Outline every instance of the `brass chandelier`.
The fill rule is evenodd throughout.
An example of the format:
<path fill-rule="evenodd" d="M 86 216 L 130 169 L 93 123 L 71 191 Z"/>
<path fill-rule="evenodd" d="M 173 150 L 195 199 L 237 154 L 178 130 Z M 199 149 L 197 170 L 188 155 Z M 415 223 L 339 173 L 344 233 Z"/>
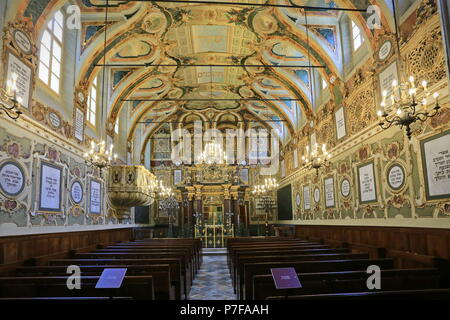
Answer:
<path fill-rule="evenodd" d="M 112 164 L 117 158 L 117 154 L 112 153 L 113 148 L 113 144 L 111 144 L 108 150 L 105 145 L 105 141 L 104 140 L 97 144 L 93 141 L 91 141 L 91 147 L 89 151 L 84 154 L 85 159 L 85 163 L 89 166 L 94 166 L 99 168 L 101 174 L 102 169 L 110 167 Z"/>
<path fill-rule="evenodd" d="M 316 142 L 310 152 L 309 146 L 306 146 L 306 156 L 301 156 L 304 163 L 304 167 L 308 170 L 313 169 L 317 170 L 315 171 L 318 176 L 318 172 L 321 167 L 330 166 L 330 161 L 331 155 L 326 149 L 326 144 L 322 144 L 321 150 Z"/>
<path fill-rule="evenodd" d="M 421 88 L 416 86 L 414 76 L 409 76 L 409 82 L 404 82 L 399 84 L 395 79 L 392 84 L 392 94 L 390 97 L 391 104 L 389 109 L 386 102 L 387 96 L 387 91 L 382 92 L 383 98 L 381 104 L 381 109 L 377 112 L 380 119 L 379 125 L 382 129 L 387 129 L 394 125 L 400 126 L 401 128 L 405 127 L 407 137 L 411 140 L 411 125 L 418 121 L 423 122 L 432 117 L 438 114 L 440 107 L 438 99 L 439 95 L 436 91 L 432 96 L 434 100 L 434 105 L 431 111 L 428 111 L 428 105 L 431 97 L 431 93 L 427 87 L 427 83 L 424 79 L 421 84 Z"/>

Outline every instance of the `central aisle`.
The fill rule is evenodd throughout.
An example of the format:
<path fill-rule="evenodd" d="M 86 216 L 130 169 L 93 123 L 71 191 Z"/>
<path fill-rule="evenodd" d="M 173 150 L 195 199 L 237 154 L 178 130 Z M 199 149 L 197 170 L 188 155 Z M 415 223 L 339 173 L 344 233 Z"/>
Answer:
<path fill-rule="evenodd" d="M 204 249 L 202 266 L 198 274 L 193 283 L 188 300 L 235 300 L 236 296 L 233 291 L 232 282 L 226 260 L 226 249 L 218 250 Z"/>

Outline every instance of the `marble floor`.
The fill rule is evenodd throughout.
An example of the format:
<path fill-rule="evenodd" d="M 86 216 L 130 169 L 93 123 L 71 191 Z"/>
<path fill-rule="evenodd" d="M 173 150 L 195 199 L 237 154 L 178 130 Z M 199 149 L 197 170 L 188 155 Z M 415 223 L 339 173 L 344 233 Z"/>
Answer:
<path fill-rule="evenodd" d="M 218 255 L 207 255 L 203 256 L 203 262 L 200 270 L 193 282 L 188 299 L 191 300 L 236 300 L 236 296 L 233 291 L 231 276 L 228 269 L 225 254 Z"/>

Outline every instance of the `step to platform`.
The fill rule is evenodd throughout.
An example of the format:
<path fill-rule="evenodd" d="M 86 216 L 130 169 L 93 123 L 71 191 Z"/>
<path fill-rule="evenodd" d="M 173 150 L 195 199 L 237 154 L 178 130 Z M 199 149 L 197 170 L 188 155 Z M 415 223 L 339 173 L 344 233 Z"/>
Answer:
<path fill-rule="evenodd" d="M 203 248 L 202 251 L 202 255 L 206 256 L 217 255 L 226 255 L 227 253 L 227 249 L 225 248 Z"/>

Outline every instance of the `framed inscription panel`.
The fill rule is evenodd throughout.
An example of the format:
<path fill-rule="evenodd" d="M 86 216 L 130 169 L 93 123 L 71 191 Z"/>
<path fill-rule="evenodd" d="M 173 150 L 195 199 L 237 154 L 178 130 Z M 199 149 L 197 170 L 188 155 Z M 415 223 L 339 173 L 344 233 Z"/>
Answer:
<path fill-rule="evenodd" d="M 310 190 L 310 187 L 308 186 L 304 186 L 303 189 L 304 208 L 304 210 L 310 210 L 311 208 Z"/>
<path fill-rule="evenodd" d="M 344 197 L 348 197 L 350 194 L 350 183 L 348 179 L 346 178 L 344 178 L 341 182 L 341 195 Z"/>
<path fill-rule="evenodd" d="M 38 211 L 49 212 L 62 212 L 61 204 L 62 184 L 62 167 L 42 161 L 40 169 L 40 185 L 39 202 L 39 206 Z"/>
<path fill-rule="evenodd" d="M 379 74 L 380 88 L 380 96 L 382 96 L 383 91 L 387 91 L 387 97 L 391 96 L 393 91 L 392 86 L 393 81 L 398 79 L 397 62 L 395 61 Z M 391 99 L 386 99 L 386 107 L 390 107 L 392 103 Z"/>
<path fill-rule="evenodd" d="M 77 180 L 73 182 L 71 186 L 70 193 L 72 201 L 76 204 L 80 204 L 82 202 L 83 196 L 83 189 L 82 185 L 80 181 Z"/>
<path fill-rule="evenodd" d="M 438 135 L 425 139 L 421 141 L 421 147 L 422 161 L 424 173 L 426 196 L 427 200 L 441 199 L 450 197 L 450 131 L 446 131 Z"/>
<path fill-rule="evenodd" d="M 337 140 L 341 139 L 346 136 L 346 125 L 345 121 L 344 108 L 342 107 L 335 112 L 336 134 Z"/>
<path fill-rule="evenodd" d="M 19 195 L 23 191 L 25 184 L 25 176 L 23 168 L 15 161 L 5 161 L 0 166 L 0 189 L 3 194 L 10 197 L 15 197 Z"/>
<path fill-rule="evenodd" d="M 335 203 L 334 186 L 334 177 L 324 178 L 324 188 L 325 202 L 325 206 L 326 208 L 330 208 L 335 207 Z"/>
<path fill-rule="evenodd" d="M 8 50 L 7 55 L 7 64 L 6 79 L 12 79 L 13 72 L 17 74 L 17 81 L 16 83 L 17 87 L 17 91 L 16 93 L 17 97 L 22 99 L 21 105 L 26 108 L 29 108 L 31 100 L 32 88 L 32 68 L 21 60 L 15 54 Z"/>
<path fill-rule="evenodd" d="M 400 189 L 404 186 L 405 182 L 405 172 L 402 166 L 401 165 L 396 163 L 390 166 L 387 171 L 387 182 L 390 188 L 394 190 L 398 190 Z"/>
<path fill-rule="evenodd" d="M 101 187 L 101 182 L 93 179 L 91 179 L 90 182 L 90 189 L 89 196 L 90 194 L 89 201 L 89 213 L 92 214 L 101 214 L 101 208 L 102 204 L 101 197 L 102 192 Z"/>
<path fill-rule="evenodd" d="M 314 190 L 314 199 L 315 203 L 319 203 L 320 199 L 320 190 L 317 186 Z"/>
<path fill-rule="evenodd" d="M 73 129 L 74 131 L 74 136 L 78 141 L 83 142 L 84 138 L 84 117 L 85 113 L 79 108 L 75 108 L 74 123 Z"/>
<path fill-rule="evenodd" d="M 299 150 L 295 149 L 293 151 L 293 164 L 294 168 L 297 168 L 298 166 L 298 151 Z"/>
<path fill-rule="evenodd" d="M 360 203 L 366 203 L 373 202 L 377 201 L 376 187 L 375 174 L 374 164 L 375 163 L 372 162 L 359 166 L 358 167 L 358 174 Z"/>

